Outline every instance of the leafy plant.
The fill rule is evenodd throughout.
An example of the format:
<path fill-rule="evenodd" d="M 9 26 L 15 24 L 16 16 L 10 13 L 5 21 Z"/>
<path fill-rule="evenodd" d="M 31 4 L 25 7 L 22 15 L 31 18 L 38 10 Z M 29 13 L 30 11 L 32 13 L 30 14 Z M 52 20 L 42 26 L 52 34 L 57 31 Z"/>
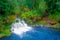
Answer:
<path fill-rule="evenodd" d="M 57 13 L 51 14 L 47 17 L 51 20 L 57 21 L 57 23 L 60 19 L 59 15 L 60 17 L 60 12 L 55 12 Z"/>

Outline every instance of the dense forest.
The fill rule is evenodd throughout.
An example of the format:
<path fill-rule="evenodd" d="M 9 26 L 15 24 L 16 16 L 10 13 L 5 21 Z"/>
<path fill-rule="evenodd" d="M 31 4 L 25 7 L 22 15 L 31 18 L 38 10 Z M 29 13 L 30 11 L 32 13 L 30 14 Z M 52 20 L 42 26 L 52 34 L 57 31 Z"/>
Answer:
<path fill-rule="evenodd" d="M 29 25 L 40 24 L 44 25 L 48 24 L 53 28 L 60 28 L 60 0 L 0 0 L 0 37 L 5 36 L 9 36 L 11 34 L 10 29 L 11 29 L 11 25 L 15 20 L 17 17 L 18 17 L 26 21 Z"/>

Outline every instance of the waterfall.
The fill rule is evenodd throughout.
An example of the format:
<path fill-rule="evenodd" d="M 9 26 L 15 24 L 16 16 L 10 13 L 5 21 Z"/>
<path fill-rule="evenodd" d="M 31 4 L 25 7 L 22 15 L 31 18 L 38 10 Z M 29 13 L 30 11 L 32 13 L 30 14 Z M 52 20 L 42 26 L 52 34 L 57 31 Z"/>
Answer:
<path fill-rule="evenodd" d="M 11 32 L 21 36 L 28 31 L 31 31 L 32 29 L 32 27 L 28 26 L 25 22 L 24 20 L 20 20 L 19 18 L 15 19 L 19 21 L 18 22 L 14 22 L 12 25 L 11 31 L 13 31 Z"/>

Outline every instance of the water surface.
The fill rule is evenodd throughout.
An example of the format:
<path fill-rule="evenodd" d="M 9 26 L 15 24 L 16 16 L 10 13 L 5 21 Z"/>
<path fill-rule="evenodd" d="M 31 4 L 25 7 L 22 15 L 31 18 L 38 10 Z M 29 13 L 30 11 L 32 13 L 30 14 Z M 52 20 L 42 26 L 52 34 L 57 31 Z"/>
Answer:
<path fill-rule="evenodd" d="M 2 38 L 1 40 L 60 40 L 60 31 L 59 31 L 55 29 L 43 28 L 39 27 L 41 28 L 33 28 L 33 30 L 29 31 L 28 30 L 25 34 L 24 32 L 23 35 L 17 35 L 13 33 L 12 34 L 11 36 Z"/>

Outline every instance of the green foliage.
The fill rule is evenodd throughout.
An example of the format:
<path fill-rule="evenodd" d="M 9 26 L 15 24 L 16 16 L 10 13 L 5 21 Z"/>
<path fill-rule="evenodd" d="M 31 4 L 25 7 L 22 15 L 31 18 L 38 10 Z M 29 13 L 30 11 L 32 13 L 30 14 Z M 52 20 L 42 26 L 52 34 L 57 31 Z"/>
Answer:
<path fill-rule="evenodd" d="M 28 16 L 28 18 L 36 16 L 42 17 L 41 13 L 38 13 L 37 10 L 33 10 L 26 12 L 22 12 L 20 17 L 25 18 L 27 18 Z M 39 14 L 40 14 L 40 15 L 39 16 Z"/>
<path fill-rule="evenodd" d="M 56 10 L 59 11 L 60 11 L 60 2 L 59 0 L 56 4 Z"/>
<path fill-rule="evenodd" d="M 20 9 L 19 2 L 16 0 L 11 0 L 10 4 L 11 2 L 10 6 L 11 4 L 11 11 L 9 11 L 15 14 L 16 14 L 20 13 Z"/>
<path fill-rule="evenodd" d="M 6 0 L 0 0 L 0 15 L 7 15 L 10 10 L 9 4 L 8 0 L 4 1 Z"/>
<path fill-rule="evenodd" d="M 39 14 L 37 10 L 32 10 L 27 12 L 23 12 L 20 14 L 20 18 L 21 18 L 27 21 L 29 23 L 27 24 L 34 23 L 34 19 L 36 16 L 36 19 L 35 20 L 41 19 L 42 15 L 40 12 Z M 35 21 L 35 22 L 36 22 L 37 21 Z"/>
<path fill-rule="evenodd" d="M 55 11 L 60 11 L 60 0 L 45 0 L 46 2 L 47 7 L 48 7 L 47 11 L 51 13 L 55 13 Z"/>
<path fill-rule="evenodd" d="M 51 20 L 57 21 L 57 23 L 60 19 L 60 12 L 55 12 L 57 13 L 51 14 L 47 17 Z"/>
<path fill-rule="evenodd" d="M 15 15 L 13 16 L 11 15 L 14 15 L 10 13 L 11 11 L 10 5 L 11 6 L 9 2 L 9 0 L 0 0 L 0 35 L 5 36 L 6 36 L 11 33 L 10 32 L 12 21 L 13 23 L 15 19 Z M 7 34 L 7 31 L 4 30 L 9 30 Z"/>
<path fill-rule="evenodd" d="M 53 12 L 56 10 L 56 4 L 57 0 L 45 0 L 48 7 L 47 11 L 52 13 Z"/>

